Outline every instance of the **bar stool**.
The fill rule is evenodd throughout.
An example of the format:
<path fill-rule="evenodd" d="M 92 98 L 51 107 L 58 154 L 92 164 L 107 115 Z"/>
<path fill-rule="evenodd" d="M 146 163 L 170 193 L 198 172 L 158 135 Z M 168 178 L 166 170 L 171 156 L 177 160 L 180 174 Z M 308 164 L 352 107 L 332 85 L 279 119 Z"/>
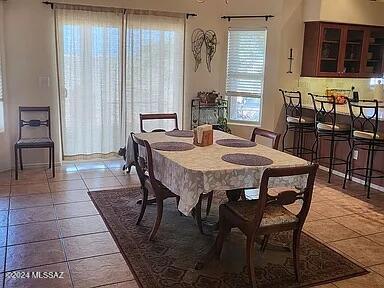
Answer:
<path fill-rule="evenodd" d="M 347 171 L 348 163 L 347 159 L 340 159 L 335 156 L 335 146 L 337 142 L 344 141 L 348 141 L 350 148 L 351 146 L 350 136 L 351 130 L 350 125 L 337 122 L 336 100 L 334 96 L 324 96 L 308 93 L 311 97 L 313 102 L 315 114 L 315 129 L 316 139 L 312 147 L 316 158 L 312 158 L 312 162 L 318 162 L 321 160 L 329 160 L 328 183 L 330 183 L 332 173 L 334 166 L 341 165 L 345 165 Z M 319 143 L 322 139 L 326 141 L 330 141 L 330 150 L 328 156 L 319 156 Z"/>
<path fill-rule="evenodd" d="M 314 133 L 314 119 L 310 117 L 303 116 L 302 109 L 302 100 L 300 91 L 286 91 L 279 89 L 282 94 L 284 102 L 286 123 L 286 128 L 285 132 L 283 136 L 283 152 L 287 151 L 297 156 L 301 157 L 306 154 L 310 154 L 313 155 L 313 150 L 303 147 L 304 137 L 305 133 Z M 295 137 L 298 133 L 298 142 L 296 146 L 295 142 L 295 138 L 292 147 L 285 147 L 285 138 L 288 132 L 289 131 L 294 131 Z"/>
<path fill-rule="evenodd" d="M 379 105 L 377 100 L 361 100 L 358 102 L 351 102 L 348 98 L 349 111 L 350 111 L 352 131 L 351 136 L 352 142 L 352 146 L 347 158 L 348 162 L 348 168 L 345 174 L 343 188 L 345 189 L 346 182 L 348 173 L 352 173 L 365 179 L 365 186 L 368 187 L 367 192 L 367 198 L 370 198 L 370 189 L 372 178 L 384 178 L 384 172 L 373 169 L 374 156 L 375 152 L 384 151 L 384 132 L 378 131 L 379 121 L 379 115 L 378 113 Z M 353 152 L 356 148 L 367 151 L 366 167 L 360 167 L 352 168 Z"/>

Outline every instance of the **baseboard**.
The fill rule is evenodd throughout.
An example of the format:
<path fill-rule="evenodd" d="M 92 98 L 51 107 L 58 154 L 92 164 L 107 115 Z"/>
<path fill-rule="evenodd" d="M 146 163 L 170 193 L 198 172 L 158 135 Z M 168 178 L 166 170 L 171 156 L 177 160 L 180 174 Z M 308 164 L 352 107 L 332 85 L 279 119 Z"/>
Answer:
<path fill-rule="evenodd" d="M 371 184 L 371 188 L 377 190 L 381 192 L 384 192 L 384 187 L 376 184 Z M 363 180 L 356 177 L 352 177 L 352 181 L 363 185 L 365 184 Z M 333 170 L 332 173 L 333 174 L 340 177 L 344 178 L 345 174 L 339 171 Z M 329 171 L 328 167 L 322 166 L 320 164 L 319 169 L 320 169 L 327 172 Z"/>

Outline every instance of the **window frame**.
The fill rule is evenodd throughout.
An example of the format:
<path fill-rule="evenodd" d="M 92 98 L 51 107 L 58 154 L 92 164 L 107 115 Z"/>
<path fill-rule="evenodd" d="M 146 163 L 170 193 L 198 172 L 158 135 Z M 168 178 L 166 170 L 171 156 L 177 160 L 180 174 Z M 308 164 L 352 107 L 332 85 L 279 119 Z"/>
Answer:
<path fill-rule="evenodd" d="M 265 76 L 267 57 L 268 32 L 268 28 L 265 26 L 252 27 L 248 27 L 245 25 L 242 27 L 228 27 L 226 41 L 227 47 L 226 62 L 224 90 L 225 92 L 225 96 L 228 101 L 228 123 L 231 124 L 245 125 L 260 126 L 261 124 L 263 112 L 263 102 L 265 87 Z M 253 94 L 247 94 L 244 92 L 238 92 L 228 93 L 227 89 L 228 71 L 229 49 L 229 39 L 230 31 L 265 31 L 264 61 L 262 86 L 261 96 L 257 96 Z M 237 120 L 231 118 L 231 97 L 235 98 L 240 97 L 249 98 L 260 99 L 259 120 L 257 121 Z"/>

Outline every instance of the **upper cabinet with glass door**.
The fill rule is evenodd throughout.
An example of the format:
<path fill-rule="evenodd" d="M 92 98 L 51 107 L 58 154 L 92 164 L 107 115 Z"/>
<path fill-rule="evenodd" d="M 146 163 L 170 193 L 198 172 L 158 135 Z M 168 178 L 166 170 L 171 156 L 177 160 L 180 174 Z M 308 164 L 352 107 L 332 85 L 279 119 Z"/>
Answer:
<path fill-rule="evenodd" d="M 363 61 L 364 65 L 363 66 L 363 73 L 368 76 L 378 77 L 382 77 L 384 72 L 384 28 L 377 28 L 375 29 L 370 29 L 367 33 L 367 49 L 366 56 Z"/>
<path fill-rule="evenodd" d="M 305 26 L 305 32 L 302 67 L 302 76 L 317 77 L 349 77 L 353 78 L 368 77 L 373 77 L 384 72 L 383 58 L 384 38 L 380 38 L 384 33 L 384 28 L 365 26 L 342 24 L 318 22 L 307 22 Z"/>

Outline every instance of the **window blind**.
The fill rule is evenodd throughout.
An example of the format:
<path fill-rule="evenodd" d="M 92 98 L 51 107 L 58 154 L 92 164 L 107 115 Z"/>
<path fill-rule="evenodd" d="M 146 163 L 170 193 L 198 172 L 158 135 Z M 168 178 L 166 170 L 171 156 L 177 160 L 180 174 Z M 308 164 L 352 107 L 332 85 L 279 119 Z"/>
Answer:
<path fill-rule="evenodd" d="M 227 96 L 241 96 L 261 98 L 263 93 L 265 63 L 266 41 L 266 37 L 267 33 L 265 28 L 261 29 L 255 30 L 239 30 L 233 29 L 229 30 L 228 39 L 227 69 L 226 92 Z"/>

